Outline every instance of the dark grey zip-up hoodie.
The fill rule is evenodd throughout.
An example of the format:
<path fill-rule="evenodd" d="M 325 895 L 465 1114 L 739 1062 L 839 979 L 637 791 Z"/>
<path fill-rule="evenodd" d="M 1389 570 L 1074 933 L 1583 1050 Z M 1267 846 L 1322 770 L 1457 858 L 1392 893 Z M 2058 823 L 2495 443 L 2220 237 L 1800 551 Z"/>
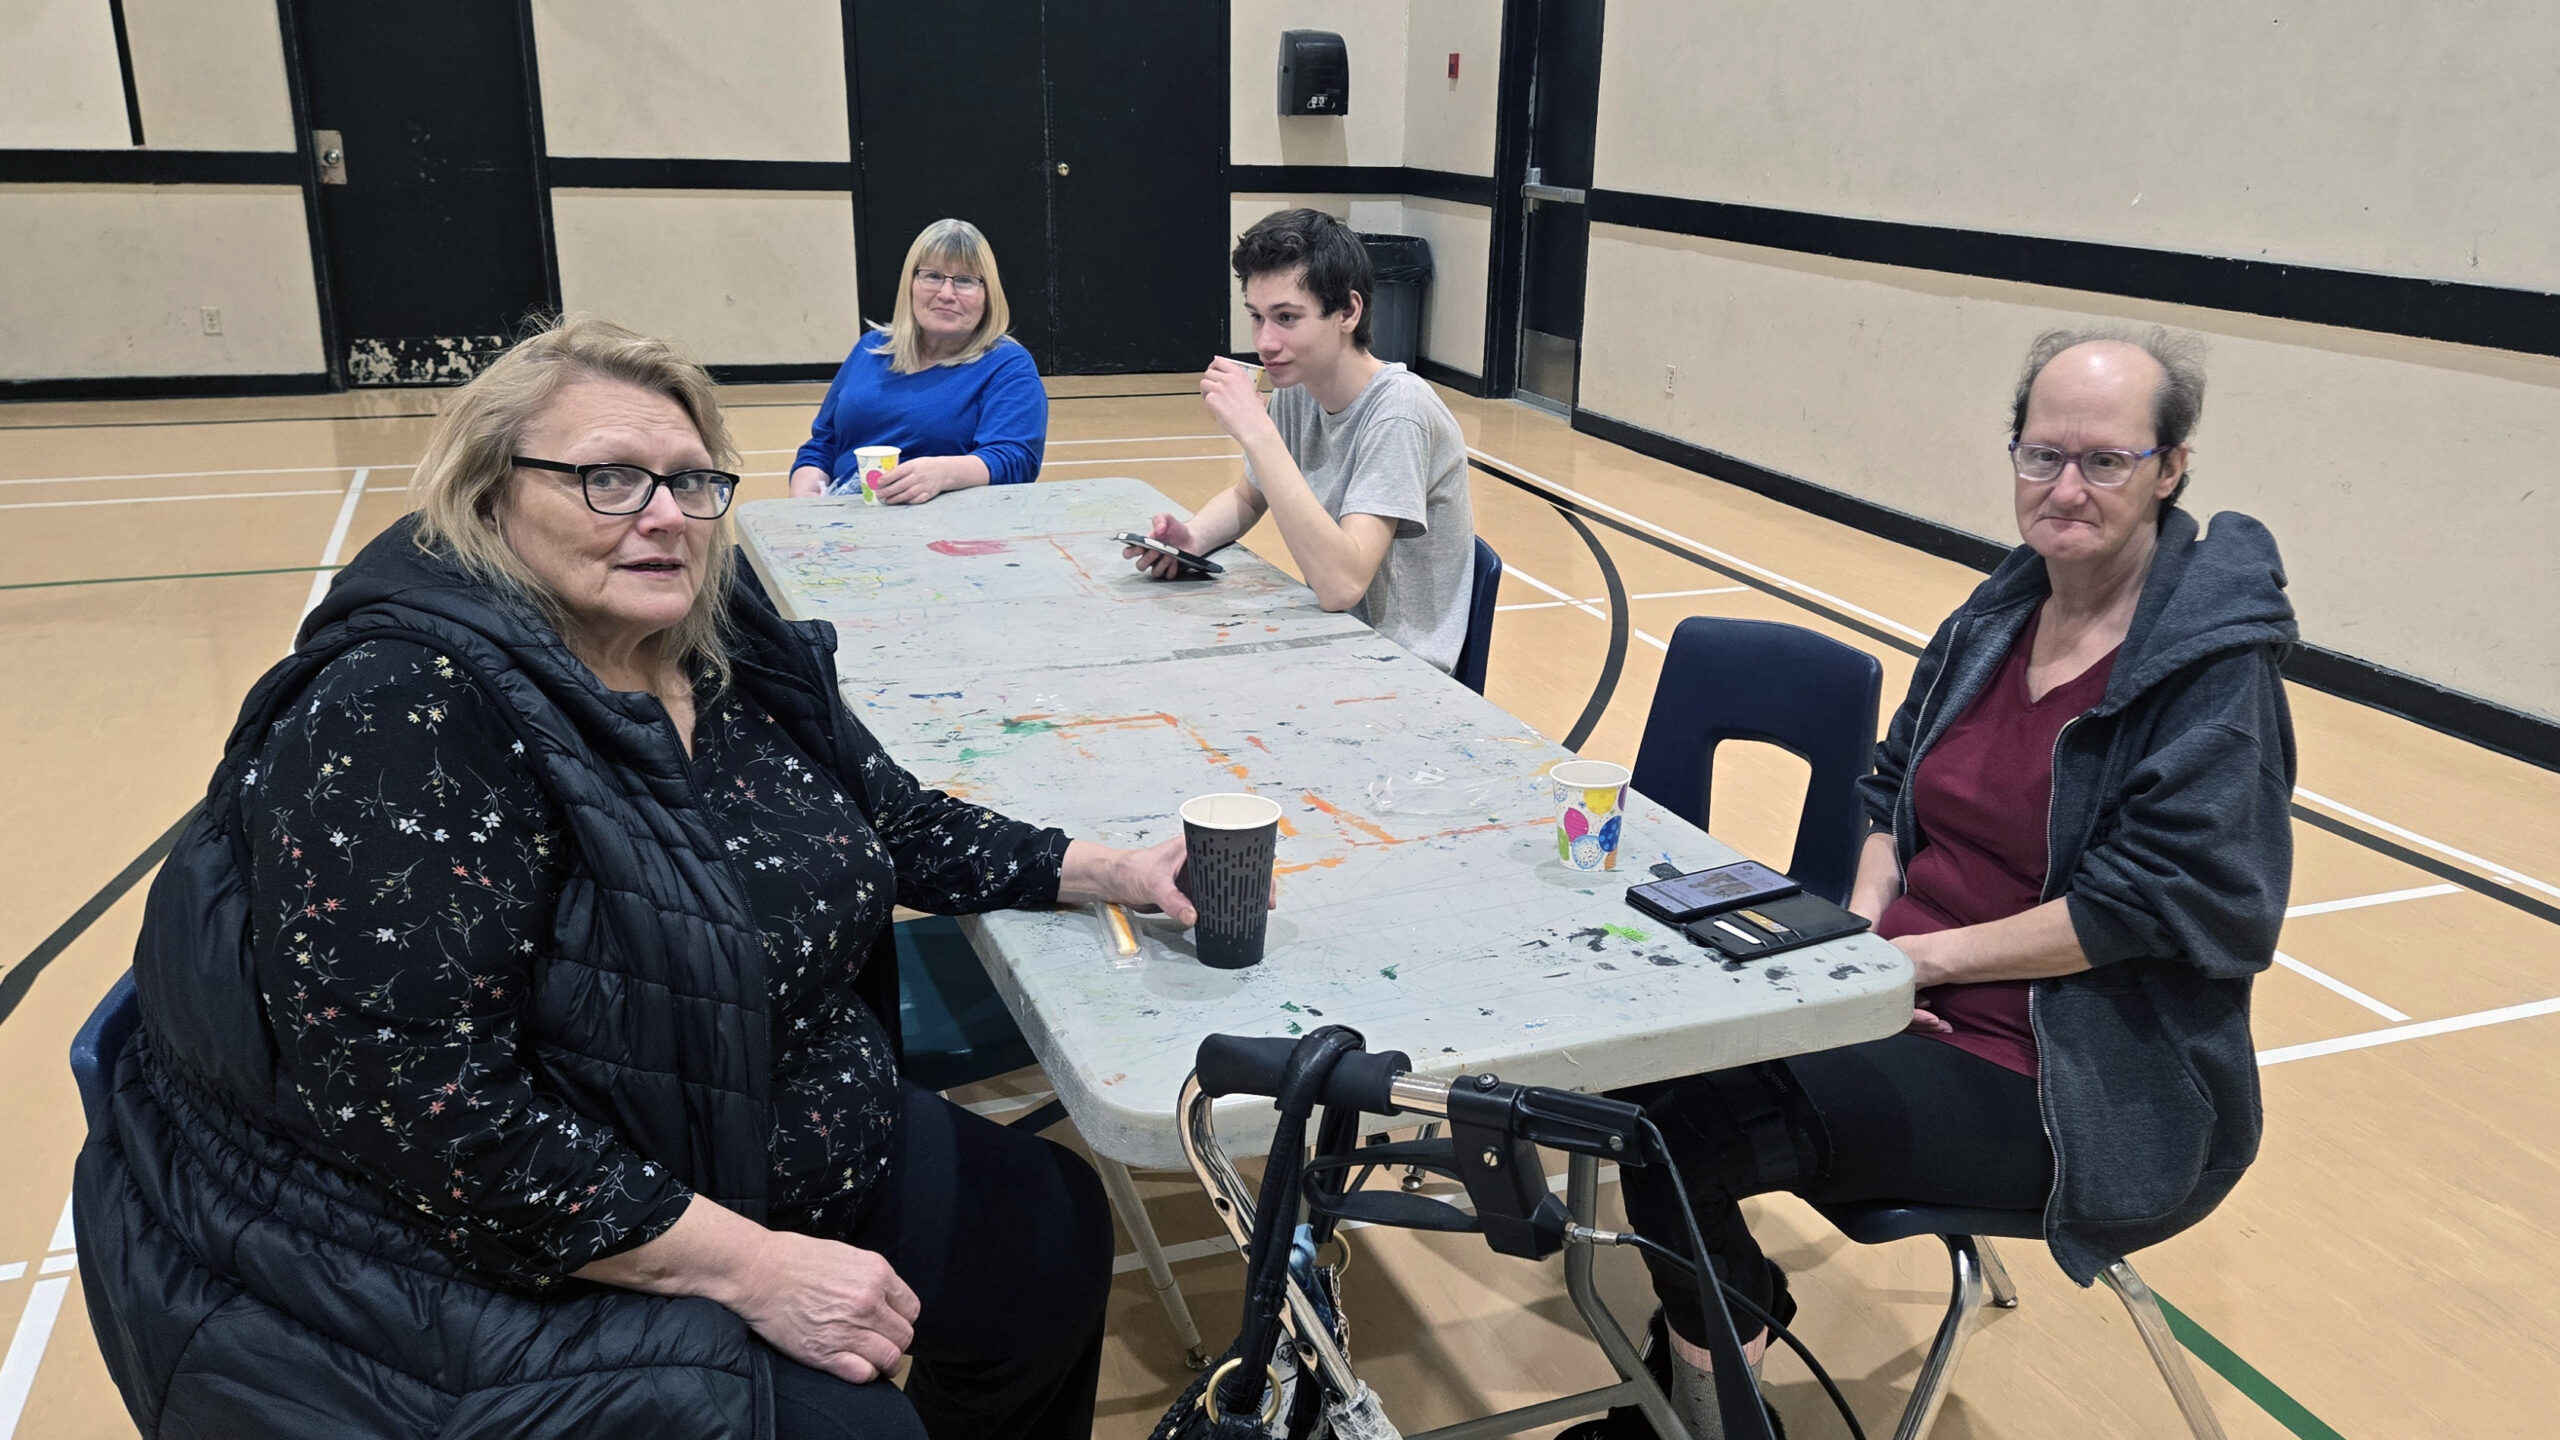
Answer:
<path fill-rule="evenodd" d="M 2039 1099 L 2056 1167 L 2043 1225 L 2057 1263 L 2084 1286 L 2116 1258 L 2174 1235 L 2212 1211 L 2255 1157 L 2261 1130 L 2260 1096 L 2249 1022 L 2250 978 L 2271 964 L 2287 901 L 2292 859 L 2289 807 L 2296 766 L 2292 726 L 2277 667 L 2298 633 L 2274 539 L 2254 518 L 2221 513 L 2203 534 L 2192 515 L 2173 509 L 2102 701 L 2066 724 L 2055 745 L 2044 900 L 2063 897 L 2091 971 L 2033 982 L 2029 1008 L 2039 1050 Z M 1892 831 L 1903 867 L 1926 841 L 1907 781 L 1930 748 L 1991 680 L 2050 586 L 2043 558 L 2020 545 L 1933 636 L 1861 791 L 1872 825 Z"/>

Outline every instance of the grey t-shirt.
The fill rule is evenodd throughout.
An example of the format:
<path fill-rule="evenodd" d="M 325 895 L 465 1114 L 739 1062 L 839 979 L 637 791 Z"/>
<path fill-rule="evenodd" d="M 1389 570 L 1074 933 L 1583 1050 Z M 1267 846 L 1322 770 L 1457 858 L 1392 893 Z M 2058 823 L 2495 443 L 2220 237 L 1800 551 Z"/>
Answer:
<path fill-rule="evenodd" d="M 1395 538 L 1361 602 L 1351 613 L 1443 671 L 1452 670 L 1465 638 L 1471 589 L 1474 534 L 1464 441 L 1455 418 L 1430 386 L 1400 363 L 1387 363 L 1341 413 L 1328 415 L 1301 385 L 1276 391 L 1268 409 L 1281 437 L 1321 505 L 1337 519 L 1349 514 L 1375 515 L 1395 522 Z M 1248 461 L 1247 480 L 1261 486 Z"/>

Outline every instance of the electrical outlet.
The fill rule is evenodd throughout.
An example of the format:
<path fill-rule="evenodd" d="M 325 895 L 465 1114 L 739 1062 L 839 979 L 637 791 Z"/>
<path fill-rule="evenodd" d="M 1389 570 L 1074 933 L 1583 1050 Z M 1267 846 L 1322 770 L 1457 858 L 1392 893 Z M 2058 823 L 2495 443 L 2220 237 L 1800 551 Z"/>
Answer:
<path fill-rule="evenodd" d="M 1675 393 L 1677 369 L 1676 365 L 1666 365 L 1665 392 L 1667 396 Z"/>
<path fill-rule="evenodd" d="M 223 317 L 221 308 L 217 306 L 207 306 L 200 309 L 202 333 L 209 336 L 218 336 L 223 334 Z"/>

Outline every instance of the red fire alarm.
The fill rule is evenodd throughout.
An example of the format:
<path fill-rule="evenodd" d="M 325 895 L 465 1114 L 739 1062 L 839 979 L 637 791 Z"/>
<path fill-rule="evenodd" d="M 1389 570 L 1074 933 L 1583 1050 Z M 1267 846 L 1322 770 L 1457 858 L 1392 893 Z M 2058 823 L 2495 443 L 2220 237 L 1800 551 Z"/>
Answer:
<path fill-rule="evenodd" d="M 1460 78 L 1460 54 L 1452 51 L 1448 56 L 1447 79 L 1454 81 Z"/>

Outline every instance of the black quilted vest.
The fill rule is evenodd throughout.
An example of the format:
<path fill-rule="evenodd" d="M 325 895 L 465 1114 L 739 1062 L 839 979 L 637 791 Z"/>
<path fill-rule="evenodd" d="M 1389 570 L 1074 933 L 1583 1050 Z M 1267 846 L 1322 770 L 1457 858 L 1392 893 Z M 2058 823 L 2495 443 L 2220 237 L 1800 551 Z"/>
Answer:
<path fill-rule="evenodd" d="M 272 725 L 330 659 L 366 639 L 397 636 L 434 645 L 497 697 L 568 828 L 576 861 L 555 906 L 551 959 L 538 970 L 523 1025 L 529 1060 L 544 1084 L 706 1196 L 759 1221 L 767 1213 L 770 1047 L 764 953 L 741 885 L 698 813 L 684 750 L 654 697 L 607 691 L 541 621 L 416 547 L 409 519 L 369 544 L 306 623 L 296 649 L 250 692 L 204 802 L 151 889 L 134 965 L 144 1021 L 118 1067 L 113 1113 L 83 1149 L 75 1191 L 92 1315 L 108 1364 L 146 1436 L 648 1434 L 766 1438 L 771 1426 L 766 1354 L 732 1313 L 708 1301 L 665 1299 L 567 1280 L 538 1296 L 503 1292 L 479 1278 L 382 1191 L 315 1158 L 302 1106 L 278 1070 L 254 975 L 239 783 Z M 731 597 L 737 682 L 860 800 L 866 793 L 844 743 L 830 626 L 782 621 L 741 564 Z M 884 931 L 862 976 L 865 997 L 895 1033 L 895 962 Z"/>

